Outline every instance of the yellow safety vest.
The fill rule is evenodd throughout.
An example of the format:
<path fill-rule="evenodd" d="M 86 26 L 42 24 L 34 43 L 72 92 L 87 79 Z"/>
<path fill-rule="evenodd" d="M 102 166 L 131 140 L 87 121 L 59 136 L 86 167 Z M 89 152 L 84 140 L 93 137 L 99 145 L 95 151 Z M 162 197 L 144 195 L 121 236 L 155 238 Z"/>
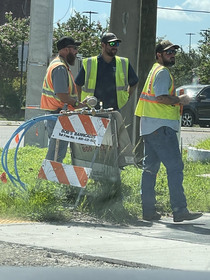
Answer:
<path fill-rule="evenodd" d="M 54 92 L 53 84 L 52 79 L 52 73 L 53 69 L 61 65 L 66 67 L 69 78 L 69 93 L 73 98 L 76 94 L 76 90 L 75 89 L 73 77 L 70 70 L 63 59 L 62 58 L 58 56 L 51 62 L 47 70 L 46 76 L 45 76 L 43 84 L 41 100 L 41 109 L 52 111 L 54 111 L 60 108 L 62 109 L 65 103 L 61 102 L 56 96 Z M 70 110 L 74 110 L 74 106 L 68 105 L 68 109 Z"/>
<path fill-rule="evenodd" d="M 123 107 L 126 103 L 127 102 L 129 97 L 129 93 L 127 92 L 128 84 L 128 73 L 129 59 L 116 56 L 115 55 L 116 63 L 116 83 L 117 99 L 118 107 L 119 109 Z M 83 87 L 82 88 L 81 96 L 81 100 L 83 100 L 88 96 L 94 96 L 95 87 L 96 85 L 97 71 L 98 63 L 97 56 L 93 57 L 87 58 L 83 60 L 83 67 L 85 71 L 85 83 Z"/>
<path fill-rule="evenodd" d="M 160 70 L 165 69 L 169 69 L 163 66 L 158 63 L 155 63 L 152 68 L 148 76 L 136 107 L 135 114 L 136 115 L 140 117 L 145 116 L 143 117 L 148 117 L 161 119 L 178 120 L 180 119 L 180 106 L 179 104 L 169 105 L 162 104 L 157 102 L 155 96 L 155 94 L 153 86 L 155 78 L 155 76 Z M 172 76 L 169 71 L 169 73 L 172 81 L 172 84 L 168 91 L 170 96 L 171 95 L 176 95 L 176 93 L 174 89 L 174 81 Z"/>

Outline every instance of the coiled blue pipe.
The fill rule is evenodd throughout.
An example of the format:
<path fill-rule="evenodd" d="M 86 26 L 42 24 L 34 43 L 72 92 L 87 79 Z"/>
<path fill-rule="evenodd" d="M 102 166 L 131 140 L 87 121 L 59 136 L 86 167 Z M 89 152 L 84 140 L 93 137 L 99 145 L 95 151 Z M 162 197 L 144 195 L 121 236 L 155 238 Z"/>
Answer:
<path fill-rule="evenodd" d="M 1 162 L 2 166 L 6 173 L 7 173 L 8 177 L 15 187 L 19 188 L 22 192 L 22 190 L 26 190 L 26 184 L 22 182 L 19 176 L 17 168 L 17 156 L 19 147 L 22 140 L 26 132 L 34 125 L 39 122 L 46 120 L 54 120 L 56 121 L 58 116 L 62 115 L 60 114 L 54 114 L 52 115 L 45 115 L 36 117 L 29 120 L 24 123 L 17 128 L 8 141 L 3 149 L 1 158 Z M 15 176 L 10 173 L 7 162 L 9 149 L 11 142 L 22 130 L 24 130 L 17 144 L 17 145 L 14 156 L 14 162 Z"/>

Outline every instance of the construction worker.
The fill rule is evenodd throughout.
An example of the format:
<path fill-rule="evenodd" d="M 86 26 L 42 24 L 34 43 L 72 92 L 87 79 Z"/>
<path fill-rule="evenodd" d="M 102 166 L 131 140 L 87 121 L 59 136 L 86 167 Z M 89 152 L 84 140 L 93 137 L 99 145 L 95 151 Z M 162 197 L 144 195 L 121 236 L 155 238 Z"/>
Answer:
<path fill-rule="evenodd" d="M 74 81 L 73 76 L 70 69 L 70 65 L 74 65 L 76 56 L 78 52 L 78 48 L 81 44 L 81 42 L 77 42 L 71 37 L 62 37 L 57 43 L 58 55 L 50 64 L 47 70 L 46 75 L 44 79 L 43 85 L 43 89 L 41 99 L 41 108 L 47 111 L 51 114 L 56 114 L 60 112 L 66 104 L 66 109 L 73 110 L 80 108 L 85 107 L 85 103 L 78 102 L 76 88 Z M 51 137 L 52 133 L 54 129 L 56 121 L 54 120 L 47 120 L 47 128 L 49 140 L 49 145 L 47 154 L 46 159 L 50 160 L 54 160 L 56 141 L 57 140 Z M 57 161 L 62 162 L 66 154 L 68 143 L 69 142 L 60 140 Z"/>
<path fill-rule="evenodd" d="M 156 61 L 149 73 L 135 111 L 135 115 L 141 117 L 140 122 L 140 135 L 143 136 L 144 146 L 144 150 L 143 171 L 141 181 L 141 193 L 143 213 L 143 219 L 148 221 L 161 219 L 161 214 L 156 211 L 155 187 L 156 181 L 156 177 L 162 161 L 167 171 L 168 184 L 170 193 L 170 199 L 174 222 L 181 222 L 184 220 L 192 220 L 201 217 L 202 213 L 195 213 L 188 211 L 186 199 L 183 187 L 183 164 L 179 147 L 178 139 L 176 134 L 179 129 L 180 111 L 180 104 L 184 105 L 189 103 L 190 99 L 188 95 L 176 96 L 173 78 L 169 70 L 169 68 L 175 64 L 175 56 L 179 46 L 173 44 L 166 39 L 157 45 L 156 50 Z"/>
<path fill-rule="evenodd" d="M 113 108 L 114 110 L 118 110 L 122 108 L 127 102 L 129 98 L 134 91 L 137 86 L 138 82 L 138 78 L 129 62 L 128 58 L 120 57 L 116 56 L 119 45 L 122 41 L 115 34 L 111 33 L 106 33 L 102 38 L 101 43 L 102 51 L 100 55 L 98 56 L 83 59 L 83 64 L 75 80 L 75 83 L 77 87 L 78 95 L 79 100 L 84 100 L 88 96 L 94 96 L 98 99 L 98 103 L 102 102 L 104 108 Z"/>

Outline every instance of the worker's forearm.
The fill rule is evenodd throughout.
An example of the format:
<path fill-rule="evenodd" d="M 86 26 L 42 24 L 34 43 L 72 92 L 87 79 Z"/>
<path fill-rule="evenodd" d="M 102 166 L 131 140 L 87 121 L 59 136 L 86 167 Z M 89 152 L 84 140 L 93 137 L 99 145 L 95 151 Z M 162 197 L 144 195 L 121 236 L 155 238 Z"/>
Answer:
<path fill-rule="evenodd" d="M 129 94 L 129 96 L 131 96 L 135 90 L 138 84 L 139 83 L 135 84 L 135 85 L 131 87 L 132 86 L 128 86 L 128 89 L 127 90 Z"/>
<path fill-rule="evenodd" d="M 162 104 L 169 105 L 180 104 L 185 105 L 189 103 L 190 101 L 190 97 L 188 95 L 184 95 L 177 97 L 179 96 L 166 95 L 163 95 L 156 97 L 157 102 L 161 103 Z"/>
<path fill-rule="evenodd" d="M 82 87 L 77 85 L 76 86 L 78 98 L 79 101 L 81 101 L 81 97 Z"/>
<path fill-rule="evenodd" d="M 179 103 L 180 101 L 178 96 L 165 95 L 161 95 L 161 96 L 156 97 L 157 102 L 161 103 L 162 104 L 169 105 L 173 105 Z"/>
<path fill-rule="evenodd" d="M 74 106 L 75 102 L 75 99 L 68 94 L 64 93 L 58 93 L 56 94 L 60 101 L 64 103 L 66 103 L 70 105 Z"/>

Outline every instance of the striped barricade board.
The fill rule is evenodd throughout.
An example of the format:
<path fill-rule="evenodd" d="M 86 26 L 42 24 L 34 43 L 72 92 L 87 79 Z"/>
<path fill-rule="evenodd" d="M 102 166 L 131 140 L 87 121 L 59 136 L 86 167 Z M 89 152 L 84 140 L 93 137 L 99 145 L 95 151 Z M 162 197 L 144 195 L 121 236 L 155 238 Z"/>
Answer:
<path fill-rule="evenodd" d="M 86 185 L 92 169 L 87 167 L 83 167 L 70 165 L 63 164 L 59 162 L 52 161 L 44 159 L 40 170 L 38 176 L 39 179 L 46 179 L 46 180 L 55 182 L 59 183 L 83 188 L 87 186 Z"/>
<path fill-rule="evenodd" d="M 63 115 L 64 116 L 59 116 L 54 129 L 52 136 L 52 138 L 81 144 L 85 144 L 95 146 L 101 146 L 105 133 L 108 128 L 110 123 L 110 119 L 106 118 L 90 116 L 88 115 L 77 114 L 69 116 Z"/>

